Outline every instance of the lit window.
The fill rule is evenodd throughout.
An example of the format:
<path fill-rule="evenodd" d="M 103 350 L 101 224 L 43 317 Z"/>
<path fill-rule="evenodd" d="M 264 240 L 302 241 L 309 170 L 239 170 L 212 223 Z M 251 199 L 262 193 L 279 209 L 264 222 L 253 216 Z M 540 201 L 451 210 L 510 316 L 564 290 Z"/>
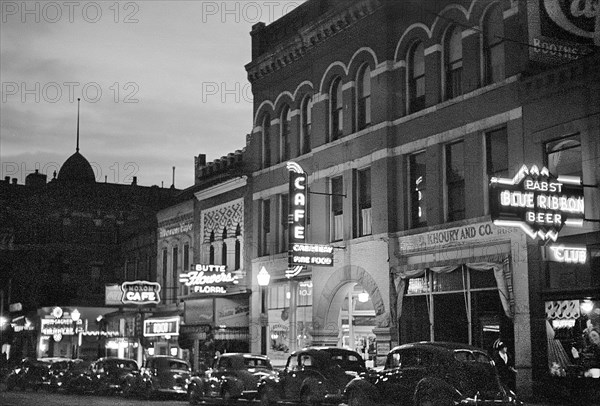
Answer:
<path fill-rule="evenodd" d="M 371 235 L 372 231 L 371 206 L 371 171 L 369 167 L 365 169 L 356 172 L 356 213 L 357 217 L 355 222 L 358 226 L 357 232 L 357 236 Z"/>
<path fill-rule="evenodd" d="M 409 159 L 410 189 L 410 193 L 411 227 L 414 228 L 425 226 L 427 225 L 426 194 L 426 156 L 425 152 L 422 152 L 411 155 Z"/>
<path fill-rule="evenodd" d="M 343 239 L 343 178 L 340 176 L 331 179 L 331 219 L 331 241 L 338 241 Z"/>

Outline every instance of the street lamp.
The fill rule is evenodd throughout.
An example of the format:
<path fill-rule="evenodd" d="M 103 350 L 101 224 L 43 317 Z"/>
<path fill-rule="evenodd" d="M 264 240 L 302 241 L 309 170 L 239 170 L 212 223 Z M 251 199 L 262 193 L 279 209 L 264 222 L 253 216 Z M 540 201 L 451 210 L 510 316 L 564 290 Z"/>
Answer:
<path fill-rule="evenodd" d="M 72 358 L 77 358 L 78 354 L 78 339 L 77 324 L 81 317 L 80 312 L 76 309 L 74 309 L 71 313 L 71 318 L 73 322 L 73 337 L 75 342 L 73 347 L 73 351 Z"/>
<path fill-rule="evenodd" d="M 267 322 L 267 303 L 266 288 L 269 284 L 270 280 L 270 275 L 267 271 L 263 265 L 257 275 L 257 279 L 260 289 L 261 311 L 260 317 L 261 329 L 261 354 L 266 355 L 267 351 L 267 330 L 266 326 Z"/>

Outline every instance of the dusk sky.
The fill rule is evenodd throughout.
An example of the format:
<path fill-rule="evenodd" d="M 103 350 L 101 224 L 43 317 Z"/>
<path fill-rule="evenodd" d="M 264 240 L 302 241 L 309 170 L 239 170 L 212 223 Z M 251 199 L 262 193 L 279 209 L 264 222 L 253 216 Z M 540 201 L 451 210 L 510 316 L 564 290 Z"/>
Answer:
<path fill-rule="evenodd" d="M 302 1 L 81 1 L 0 1 L 1 10 L 0 39 L 0 76 L 2 84 L 2 99 L 0 103 L 0 154 L 2 178 L 9 176 L 24 184 L 26 175 L 37 169 L 47 174 L 49 180 L 76 148 L 77 98 L 81 98 L 80 133 L 80 151 L 94 167 L 98 181 L 113 183 L 129 183 L 135 175 L 140 185 L 170 186 L 172 182 L 172 167 L 176 166 L 175 187 L 184 188 L 193 185 L 194 156 L 204 152 L 209 162 L 245 146 L 245 138 L 252 128 L 252 93 L 244 67 L 251 59 L 251 26 L 260 21 L 269 23 L 298 6 Z"/>

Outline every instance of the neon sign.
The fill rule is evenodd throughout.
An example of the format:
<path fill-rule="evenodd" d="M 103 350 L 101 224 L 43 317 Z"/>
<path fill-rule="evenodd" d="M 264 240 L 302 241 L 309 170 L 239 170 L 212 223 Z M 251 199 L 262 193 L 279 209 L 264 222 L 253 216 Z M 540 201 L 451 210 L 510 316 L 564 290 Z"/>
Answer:
<path fill-rule="evenodd" d="M 561 244 L 557 245 L 550 245 L 543 247 L 543 258 L 548 261 L 573 264 L 585 264 L 587 260 L 587 248 L 584 246 L 578 246 L 572 245 Z"/>
<path fill-rule="evenodd" d="M 157 304 L 160 302 L 160 297 L 159 293 L 161 289 L 160 283 L 137 280 L 132 282 L 124 282 L 121 286 L 122 293 L 121 302 L 124 304 L 131 304 L 142 305 L 154 303 Z"/>
<path fill-rule="evenodd" d="M 223 285 L 239 284 L 239 275 L 226 271 L 226 265 L 208 265 L 196 264 L 194 270 L 180 275 L 179 282 L 191 288 L 192 293 L 222 294 L 227 293 L 226 286 Z"/>
<path fill-rule="evenodd" d="M 333 266 L 333 246 L 314 244 L 301 244 L 297 243 L 295 244 L 291 244 L 291 260 L 293 265 L 308 265 L 329 266 Z"/>
<path fill-rule="evenodd" d="M 306 239 L 305 233 L 306 227 L 307 188 L 307 175 L 299 164 L 291 161 L 287 163 L 287 168 L 289 172 L 289 244 L 290 248 L 288 251 L 288 268 L 286 271 L 286 277 L 290 278 L 299 274 L 304 267 L 304 262 L 295 262 L 292 247 L 296 244 L 304 244 Z"/>
<path fill-rule="evenodd" d="M 524 165 L 512 179 L 492 177 L 490 181 L 490 209 L 493 223 L 500 226 L 519 227 L 532 238 L 550 239 L 556 241 L 559 232 L 564 225 L 582 227 L 584 215 L 584 197 L 583 188 L 579 177 L 567 176 L 554 177 L 544 166 L 540 171 L 535 164 L 530 168 Z"/>
<path fill-rule="evenodd" d="M 165 318 L 156 318 L 144 320 L 144 336 L 147 337 L 167 335 L 179 335 L 179 323 L 180 319 L 177 315 L 177 317 Z"/>

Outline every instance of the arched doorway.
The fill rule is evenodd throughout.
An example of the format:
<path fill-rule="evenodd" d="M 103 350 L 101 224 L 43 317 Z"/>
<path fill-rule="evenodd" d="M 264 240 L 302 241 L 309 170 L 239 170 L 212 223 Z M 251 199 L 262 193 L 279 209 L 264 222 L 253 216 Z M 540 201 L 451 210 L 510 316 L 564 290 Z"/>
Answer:
<path fill-rule="evenodd" d="M 372 364 L 372 358 L 375 353 L 375 341 L 376 337 L 373 330 L 376 328 L 376 314 L 371 297 L 361 284 L 355 283 L 351 283 L 341 289 L 342 292 L 347 291 L 345 299 L 340 309 L 338 318 L 340 327 L 338 338 L 338 346 L 351 349 L 360 353 L 364 359 Z"/>

